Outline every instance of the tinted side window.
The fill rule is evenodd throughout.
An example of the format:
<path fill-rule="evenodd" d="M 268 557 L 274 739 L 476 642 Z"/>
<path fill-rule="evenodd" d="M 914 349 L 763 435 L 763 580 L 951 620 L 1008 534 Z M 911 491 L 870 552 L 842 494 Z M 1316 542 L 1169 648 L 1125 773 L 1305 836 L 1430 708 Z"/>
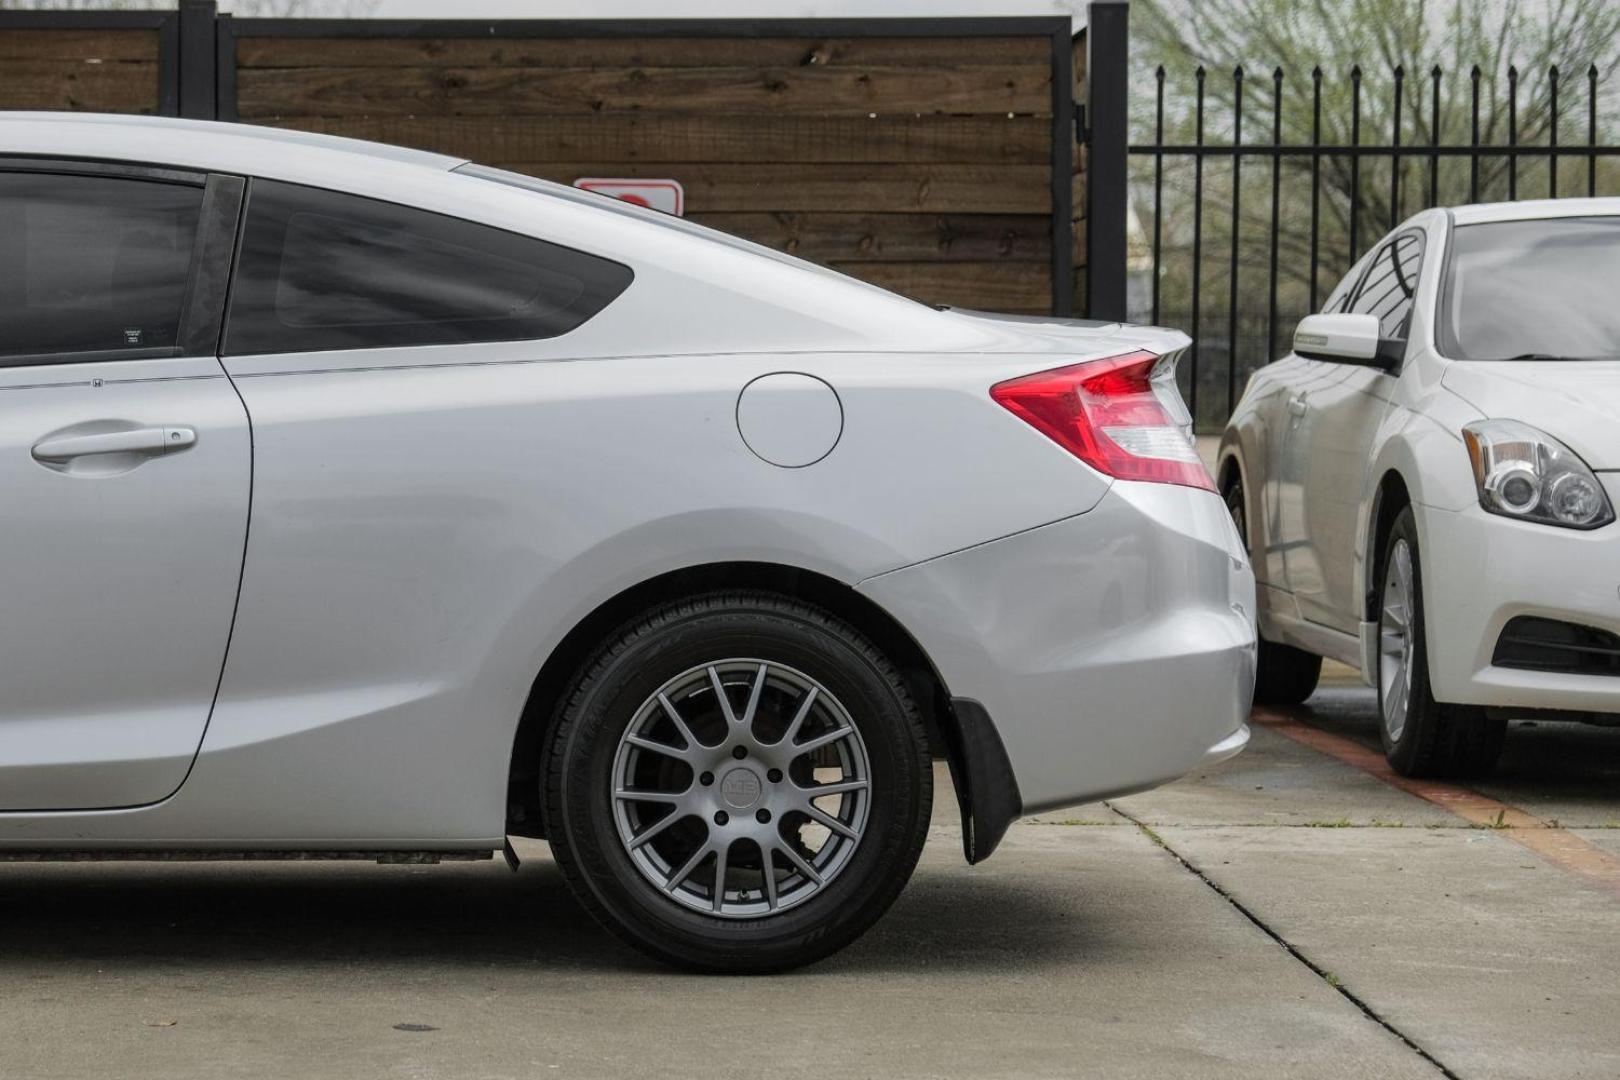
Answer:
<path fill-rule="evenodd" d="M 1414 300 L 1423 253 L 1423 235 L 1417 232 L 1407 232 L 1400 235 L 1384 246 L 1374 258 L 1352 304 L 1348 310 L 1352 313 L 1373 314 L 1379 318 L 1381 337 L 1404 340 Z"/>
<path fill-rule="evenodd" d="M 1343 312 L 1348 301 L 1360 276 L 1360 266 L 1358 262 L 1340 281 L 1329 296 L 1321 309 L 1322 313 L 1339 313 Z"/>
<path fill-rule="evenodd" d="M 127 178 L 0 171 L 0 356 L 137 351 L 144 355 L 175 347 L 204 190 L 199 186 Z"/>
<path fill-rule="evenodd" d="M 628 286 L 633 273 L 621 264 L 504 230 L 394 204 L 302 186 L 255 179 L 249 194 L 246 225 L 232 294 L 224 352 L 235 355 L 533 339 L 565 334 L 596 314 Z"/>

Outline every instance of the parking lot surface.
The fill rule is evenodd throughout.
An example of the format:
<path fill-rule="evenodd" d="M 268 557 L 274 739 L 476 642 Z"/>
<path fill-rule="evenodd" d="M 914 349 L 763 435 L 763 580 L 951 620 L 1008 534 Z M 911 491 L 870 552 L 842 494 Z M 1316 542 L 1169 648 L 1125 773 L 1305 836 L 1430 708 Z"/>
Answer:
<path fill-rule="evenodd" d="M 1379 769 L 1372 692 L 1340 679 L 1298 711 L 1258 714 L 1248 752 L 1161 790 L 1020 822 L 988 864 L 966 867 L 944 777 L 931 841 L 912 885 L 874 932 L 832 960 L 788 976 L 726 979 L 683 976 L 649 964 L 597 927 L 577 908 L 541 843 L 522 844 L 519 874 L 496 861 L 427 867 L 332 864 L 42 864 L 0 866 L 0 1077 L 759 1077 L 1617 1077 L 1620 1058 L 1620 731 L 1547 723 L 1513 725 L 1498 777 L 1474 788 L 1403 784 Z"/>

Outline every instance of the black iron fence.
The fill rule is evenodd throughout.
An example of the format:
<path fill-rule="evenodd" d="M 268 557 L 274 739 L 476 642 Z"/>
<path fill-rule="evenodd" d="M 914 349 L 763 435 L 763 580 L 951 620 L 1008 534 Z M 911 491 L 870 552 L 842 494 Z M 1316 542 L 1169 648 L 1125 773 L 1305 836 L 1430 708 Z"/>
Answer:
<path fill-rule="evenodd" d="M 1251 371 L 1286 352 L 1296 320 L 1313 310 L 1363 252 L 1412 213 L 1431 206 L 1527 198 L 1620 194 L 1620 150 L 1600 119 L 1605 94 L 1596 64 L 1570 78 L 1555 67 L 1530 79 L 1515 66 L 1497 72 L 1474 67 L 1459 81 L 1437 66 L 1414 80 L 1400 67 L 1371 81 L 1358 66 L 1340 80 L 1318 68 L 1296 80 L 1279 67 L 1266 74 L 1257 96 L 1243 67 L 1215 76 L 1201 66 L 1188 74 L 1190 87 L 1162 67 L 1155 71 L 1153 112 L 1136 120 L 1152 124 L 1152 141 L 1130 144 L 1132 237 L 1127 241 L 1127 316 L 1187 330 L 1196 343 L 1182 372 L 1183 388 L 1201 430 L 1219 430 Z M 1246 138 L 1245 125 L 1260 112 L 1267 127 L 1259 140 Z"/>

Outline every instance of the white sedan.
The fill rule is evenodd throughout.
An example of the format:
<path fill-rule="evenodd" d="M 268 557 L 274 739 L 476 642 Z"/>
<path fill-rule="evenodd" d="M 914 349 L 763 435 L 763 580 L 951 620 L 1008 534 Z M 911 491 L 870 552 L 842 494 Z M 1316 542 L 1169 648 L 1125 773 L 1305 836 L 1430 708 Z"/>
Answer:
<path fill-rule="evenodd" d="M 849 943 L 884 911 L 912 873 L 928 830 L 934 755 L 950 760 L 969 860 L 986 858 L 1016 815 L 1145 788 L 1242 749 L 1254 673 L 1253 579 L 1238 536 L 1193 448 L 1173 369 L 1188 339 L 1173 331 L 939 311 L 762 248 L 626 204 L 427 153 L 249 127 L 123 118 L 0 114 L 0 598 L 0 858 L 357 856 L 392 861 L 491 856 L 513 835 L 547 838 L 577 896 L 608 926 L 651 955 L 699 969 L 758 972 L 807 962 Z"/>
<path fill-rule="evenodd" d="M 1620 710 L 1620 534 L 1614 511 L 1620 485 L 1620 199 L 1570 199 L 1428 210 L 1411 218 L 1361 258 L 1317 314 L 1300 321 L 1291 355 L 1255 373 L 1222 439 L 1218 472 L 1223 492 L 1251 547 L 1259 583 L 1260 661 L 1256 700 L 1273 703 L 1302 702 L 1314 689 L 1322 656 L 1356 666 L 1379 691 L 1383 744 L 1390 764 L 1407 775 L 1478 774 L 1494 766 L 1509 716 L 1616 722 Z"/>

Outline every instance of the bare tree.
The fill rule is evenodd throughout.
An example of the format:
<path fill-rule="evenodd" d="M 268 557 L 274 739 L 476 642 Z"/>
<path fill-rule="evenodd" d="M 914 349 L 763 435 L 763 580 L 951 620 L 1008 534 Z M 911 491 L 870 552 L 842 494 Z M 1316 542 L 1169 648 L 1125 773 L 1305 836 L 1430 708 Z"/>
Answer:
<path fill-rule="evenodd" d="M 1167 125 L 1184 133 L 1193 121 L 1193 70 L 1201 64 L 1208 70 L 1206 115 L 1228 133 L 1234 97 L 1232 71 L 1243 64 L 1248 78 L 1244 120 L 1249 133 L 1270 139 L 1271 73 L 1278 67 L 1284 74 L 1283 142 L 1304 143 L 1311 139 L 1310 85 L 1313 68 L 1322 71 L 1321 141 L 1343 145 L 1351 143 L 1351 72 L 1361 72 L 1361 141 L 1389 143 L 1394 125 L 1393 72 L 1404 71 L 1406 87 L 1400 123 L 1403 143 L 1419 146 L 1434 139 L 1432 72 L 1440 68 L 1440 141 L 1468 139 L 1473 90 L 1471 70 L 1479 69 L 1480 139 L 1486 146 L 1506 142 L 1509 71 L 1517 82 L 1517 138 L 1524 144 L 1546 143 L 1550 125 L 1549 72 L 1560 71 L 1564 123 L 1571 122 L 1571 103 L 1587 93 L 1588 73 L 1595 70 L 1598 93 L 1611 99 L 1620 60 L 1620 3 L 1610 0 L 1454 0 L 1450 5 L 1408 0 L 1141 0 L 1135 6 L 1138 125 L 1152 102 L 1151 74 L 1161 63 L 1166 69 Z M 1387 220 L 1391 209 L 1383 192 L 1365 189 L 1358 194 L 1373 220 Z M 1330 160 L 1326 182 L 1350 199 L 1348 160 Z M 1507 167 L 1505 158 L 1484 162 L 1483 187 L 1494 191 Z"/>
<path fill-rule="evenodd" d="M 1244 145 L 1270 144 L 1275 116 L 1283 145 L 1388 145 L 1398 120 L 1402 146 L 1469 143 L 1477 66 L 1480 143 L 1487 146 L 1507 143 L 1509 80 L 1515 82 L 1515 134 L 1520 145 L 1546 145 L 1551 130 L 1550 70 L 1560 72 L 1560 144 L 1585 143 L 1589 76 L 1595 78 L 1600 117 L 1614 130 L 1620 69 L 1620 4 L 1613 0 L 1138 0 L 1133 6 L 1133 141 L 1145 142 L 1155 127 L 1156 71 L 1164 71 L 1164 134 L 1166 143 L 1193 143 L 1197 128 L 1197 71 L 1204 68 L 1204 139 L 1227 144 L 1233 136 L 1237 69 L 1243 68 L 1242 127 Z M 1436 169 L 1420 154 L 1404 160 L 1397 178 L 1388 156 L 1325 155 L 1313 180 L 1311 157 L 1300 155 L 1279 158 L 1276 245 L 1272 241 L 1271 158 L 1244 156 L 1239 214 L 1234 218 L 1231 158 L 1207 159 L 1200 180 L 1203 195 L 1198 258 L 1193 260 L 1194 170 L 1188 158 L 1166 159 L 1162 202 L 1155 202 L 1152 161 L 1132 158 L 1133 205 L 1142 228 L 1133 262 L 1146 270 L 1156 209 L 1162 257 L 1157 273 L 1160 320 L 1192 329 L 1195 281 L 1201 346 L 1201 424 L 1223 420 L 1227 364 L 1237 365 L 1237 386 L 1291 334 L 1294 320 L 1319 302 L 1355 259 L 1396 221 L 1427 203 L 1431 181 L 1441 205 L 1469 201 L 1473 182 L 1467 158 L 1440 158 Z M 1504 154 L 1481 158 L 1477 178 L 1480 199 L 1506 198 L 1510 161 Z M 1548 191 L 1548 156 L 1538 155 L 1517 165 L 1518 195 L 1528 197 Z M 1586 161 L 1567 160 L 1559 173 L 1561 193 L 1585 192 Z M 1620 189 L 1620 168 L 1609 158 L 1599 164 L 1600 190 Z M 1313 134 L 1313 74 L 1321 83 L 1320 131 Z M 1150 280 L 1138 285 L 1138 317 L 1147 318 Z M 1359 131 L 1352 133 L 1352 98 L 1359 81 Z M 1278 322 L 1270 324 L 1272 274 L 1276 275 Z M 1395 73 L 1404 73 L 1400 113 L 1395 112 Z M 1434 71 L 1440 70 L 1436 110 Z"/>

